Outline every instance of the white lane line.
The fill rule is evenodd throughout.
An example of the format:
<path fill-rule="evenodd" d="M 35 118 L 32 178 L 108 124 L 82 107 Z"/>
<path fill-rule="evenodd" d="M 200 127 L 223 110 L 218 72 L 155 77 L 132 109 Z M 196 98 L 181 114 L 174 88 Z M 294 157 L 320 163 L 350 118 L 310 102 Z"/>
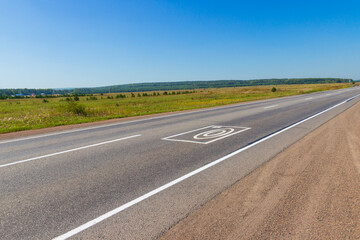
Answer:
<path fill-rule="evenodd" d="M 274 105 L 265 107 L 263 108 L 266 109 L 277 107 L 279 105 Z"/>
<path fill-rule="evenodd" d="M 189 114 L 202 112 L 213 111 L 223 109 L 240 107 L 255 104 L 260 104 L 262 103 L 276 101 L 281 100 L 285 100 L 289 98 L 293 98 L 295 99 L 303 97 L 305 95 L 295 95 L 293 96 L 289 96 L 278 98 L 263 100 L 258 101 L 254 102 L 245 103 L 241 103 L 224 106 L 212 107 L 199 110 L 190 110 L 189 112 L 177 113 L 172 114 L 163 116 L 153 117 L 123 122 L 103 125 L 83 128 L 79 129 L 69 130 L 64 131 L 38 135 L 27 137 L 12 139 L 8 140 L 0 141 L 0 144 L 4 144 L 14 142 L 34 139 L 64 134 L 84 131 L 96 129 L 109 127 L 127 124 L 132 123 L 147 121 L 151 120 L 167 118 L 177 116 L 185 115 Z M 329 90 L 332 91 L 339 91 L 337 90 Z"/>
<path fill-rule="evenodd" d="M 64 234 L 53 239 L 55 240 L 64 240 L 75 235 L 80 232 L 81 232 L 114 215 L 144 200 L 177 184 L 201 172 L 230 158 L 267 140 L 296 126 L 318 116 L 335 108 L 359 96 L 360 94 L 348 99 L 325 110 L 318 113 L 276 132 L 248 145 L 229 154 L 223 157 L 201 167 L 168 183 L 145 194 L 135 199 L 112 210 L 72 230 Z"/>
<path fill-rule="evenodd" d="M 111 143 L 128 139 L 141 136 L 142 135 L 132 135 L 134 136 L 130 136 L 122 138 L 112 140 L 95 144 L 90 145 L 72 149 L 54 153 L 36 157 L 18 161 L 1 165 L 0 164 L 0 168 L 23 163 L 40 159 L 44 158 L 58 155 L 71 152 L 89 148 L 98 146 Z"/>
<path fill-rule="evenodd" d="M 312 97 L 308 97 L 310 98 L 306 98 L 305 100 L 310 100 L 314 98 Z"/>

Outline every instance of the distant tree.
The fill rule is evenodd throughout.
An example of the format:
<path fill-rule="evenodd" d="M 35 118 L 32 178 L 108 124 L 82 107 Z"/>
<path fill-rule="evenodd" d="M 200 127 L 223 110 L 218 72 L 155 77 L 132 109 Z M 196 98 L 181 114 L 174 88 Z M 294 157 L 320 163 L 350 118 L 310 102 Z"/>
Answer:
<path fill-rule="evenodd" d="M 115 96 L 117 97 L 115 98 L 126 98 L 126 95 L 121 94 L 119 94 Z"/>
<path fill-rule="evenodd" d="M 274 86 L 271 90 L 272 92 L 276 92 L 277 90 Z"/>
<path fill-rule="evenodd" d="M 286 78 L 282 79 L 268 79 L 246 80 L 227 80 L 205 81 L 191 81 L 175 82 L 147 83 L 127 84 L 121 85 L 90 88 L 62 89 L 57 90 L 53 89 L 29 89 L 25 88 L 21 89 L 0 89 L 0 96 L 4 95 L 8 97 L 15 96 L 11 98 L 23 98 L 29 96 L 39 96 L 39 98 L 46 98 L 62 95 L 68 96 L 68 94 L 81 96 L 84 94 L 101 94 L 101 96 L 105 93 L 109 93 L 109 89 L 113 92 L 119 93 L 128 92 L 147 92 L 167 91 L 166 94 L 163 92 L 163 95 L 166 95 L 172 94 L 172 91 L 189 90 L 210 88 L 211 87 L 216 88 L 231 87 L 252 86 L 267 85 L 310 84 L 333 83 L 348 83 L 352 81 L 352 79 L 333 78 L 295 78 L 289 79 Z"/>
<path fill-rule="evenodd" d="M 91 97 L 87 98 L 87 100 L 97 100 L 97 97 L 93 96 L 89 96 Z"/>

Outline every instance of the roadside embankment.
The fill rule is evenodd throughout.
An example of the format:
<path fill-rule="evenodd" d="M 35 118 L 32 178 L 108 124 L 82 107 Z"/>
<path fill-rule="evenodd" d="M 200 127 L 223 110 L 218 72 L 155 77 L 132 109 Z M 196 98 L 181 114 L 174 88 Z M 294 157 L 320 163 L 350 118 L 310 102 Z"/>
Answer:
<path fill-rule="evenodd" d="M 180 222 L 163 235 L 160 239 L 301 239 L 360 239 L 360 102 L 314 131 L 241 180 Z"/>

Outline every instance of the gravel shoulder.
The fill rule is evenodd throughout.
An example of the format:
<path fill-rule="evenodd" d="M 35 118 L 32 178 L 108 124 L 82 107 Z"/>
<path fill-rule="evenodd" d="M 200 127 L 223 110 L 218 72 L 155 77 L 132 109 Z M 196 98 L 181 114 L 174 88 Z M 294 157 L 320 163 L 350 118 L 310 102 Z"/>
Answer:
<path fill-rule="evenodd" d="M 320 127 L 281 153 L 191 214 L 160 237 L 161 240 L 170 239 L 328 239 L 360 239 L 360 103 L 357 104 Z"/>

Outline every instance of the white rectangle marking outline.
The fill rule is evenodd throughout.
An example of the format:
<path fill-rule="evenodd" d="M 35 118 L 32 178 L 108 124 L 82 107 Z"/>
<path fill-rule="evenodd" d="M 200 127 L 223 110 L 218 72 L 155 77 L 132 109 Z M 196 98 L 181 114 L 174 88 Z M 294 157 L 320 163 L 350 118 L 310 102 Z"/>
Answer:
<path fill-rule="evenodd" d="M 236 134 L 243 132 L 252 128 L 244 127 L 227 126 L 211 125 L 206 127 L 205 127 L 189 131 L 174 135 L 163 138 L 161 139 L 164 140 L 181 142 L 185 142 L 201 144 L 208 144 Z M 220 137 L 214 139 L 206 142 L 195 141 L 187 140 L 175 139 L 171 139 L 171 138 L 187 134 L 188 133 L 189 133 L 204 129 L 210 128 L 213 127 L 224 127 L 239 128 L 243 129 L 236 132 Z"/>
<path fill-rule="evenodd" d="M 110 211 L 71 230 L 53 239 L 56 240 L 65 240 L 93 226 L 98 223 L 103 221 L 124 210 L 134 205 L 147 199 L 154 195 L 167 189 L 205 170 L 226 160 L 231 157 L 236 155 L 259 144 L 260 143 L 265 141 L 296 126 L 318 116 L 335 108 L 359 96 L 360 94 L 358 94 L 346 100 L 324 110 L 318 113 L 308 117 L 293 124 L 285 128 L 271 134 L 252 143 L 229 154 L 205 165 L 184 175 L 145 194 Z"/>

